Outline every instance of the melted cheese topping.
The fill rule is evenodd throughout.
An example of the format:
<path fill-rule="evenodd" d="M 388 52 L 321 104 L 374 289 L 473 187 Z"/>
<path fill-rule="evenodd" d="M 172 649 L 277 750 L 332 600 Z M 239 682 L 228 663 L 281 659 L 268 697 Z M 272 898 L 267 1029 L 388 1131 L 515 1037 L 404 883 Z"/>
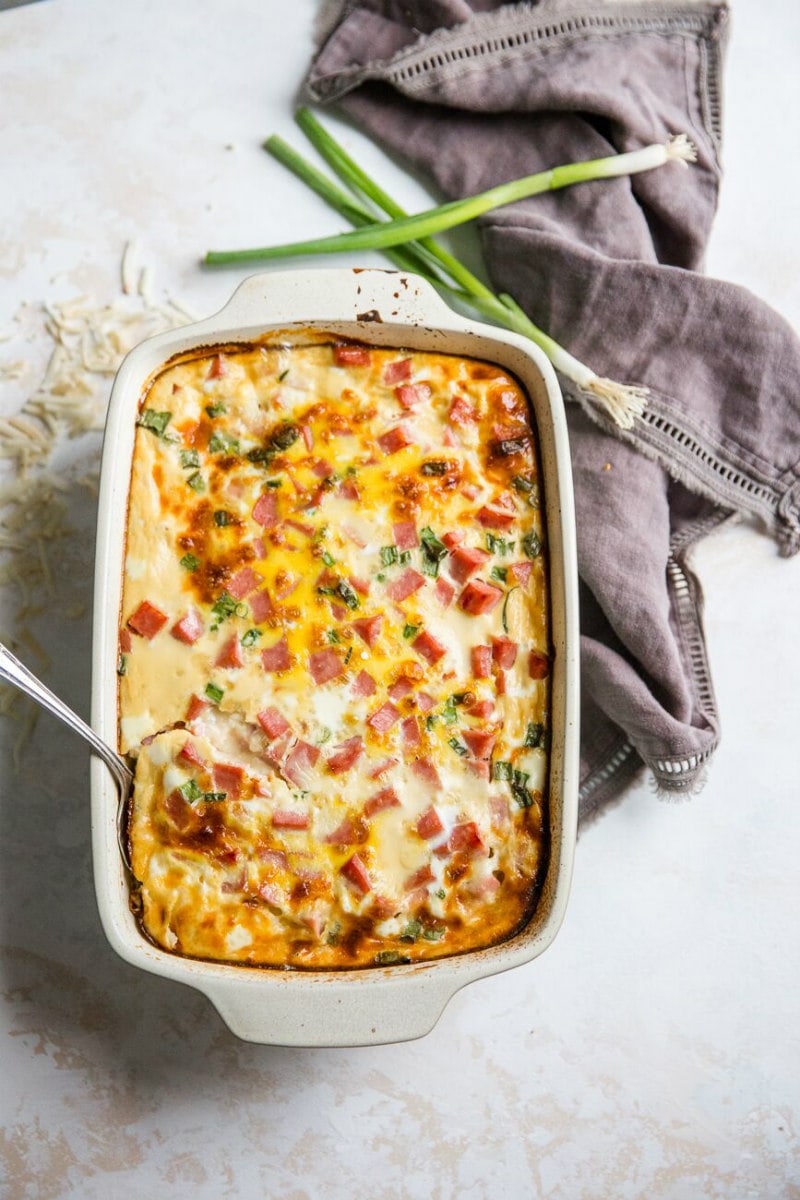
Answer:
<path fill-rule="evenodd" d="M 334 968 L 412 961 L 482 948 L 508 937 L 530 917 L 547 856 L 545 802 L 548 767 L 549 647 L 547 585 L 536 449 L 525 397 L 515 381 L 491 364 L 439 354 L 348 346 L 234 347 L 171 364 L 155 378 L 140 404 L 131 486 L 120 647 L 120 745 L 137 760 L 129 832 L 142 928 L 155 943 L 182 955 L 266 966 Z"/>

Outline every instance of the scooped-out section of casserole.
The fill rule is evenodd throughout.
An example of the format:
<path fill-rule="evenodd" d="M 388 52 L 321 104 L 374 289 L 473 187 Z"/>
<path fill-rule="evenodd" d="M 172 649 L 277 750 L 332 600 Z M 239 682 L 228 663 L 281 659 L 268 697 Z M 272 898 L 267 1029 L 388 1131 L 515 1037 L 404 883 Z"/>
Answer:
<path fill-rule="evenodd" d="M 134 883 L 132 903 L 145 934 L 157 945 L 182 956 L 267 967 L 333 969 L 402 963 L 478 950 L 509 938 L 531 918 L 546 867 L 550 652 L 546 551 L 535 436 L 525 395 L 516 380 L 494 364 L 440 353 L 374 348 L 331 340 L 291 346 L 228 345 L 173 361 L 152 379 L 139 405 L 129 504 L 119 657 L 120 749 L 137 760 L 128 827 Z"/>

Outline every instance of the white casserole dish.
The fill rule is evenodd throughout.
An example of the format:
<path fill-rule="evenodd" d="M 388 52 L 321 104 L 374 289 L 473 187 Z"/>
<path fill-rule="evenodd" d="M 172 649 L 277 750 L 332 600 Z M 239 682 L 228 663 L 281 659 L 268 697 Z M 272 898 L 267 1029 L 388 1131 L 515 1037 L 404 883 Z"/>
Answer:
<path fill-rule="evenodd" d="M 94 880 L 101 919 L 109 942 L 121 957 L 137 967 L 197 988 L 210 999 L 233 1032 L 247 1041 L 280 1045 L 327 1046 L 377 1044 L 419 1038 L 433 1027 L 449 999 L 468 982 L 529 962 L 551 943 L 563 919 L 571 878 L 577 819 L 578 757 L 578 623 L 576 549 L 569 449 L 561 395 L 552 367 L 535 345 L 512 333 L 467 320 L 450 309 L 424 280 L 412 275 L 378 270 L 320 269 L 263 274 L 246 279 L 220 313 L 201 322 L 148 339 L 126 357 L 114 382 L 105 434 L 100 489 L 95 586 L 92 724 L 101 738 L 118 746 L 117 655 L 129 485 L 138 404 L 147 380 L 173 356 L 200 347 L 270 338 L 284 343 L 302 339 L 305 331 L 325 332 L 375 345 L 445 352 L 489 360 L 513 373 L 529 394 L 541 455 L 549 562 L 553 663 L 550 768 L 548 795 L 550 855 L 542 892 L 528 925 L 509 940 L 487 949 L 432 961 L 345 971 L 287 971 L 191 960 L 162 951 L 144 937 L 130 909 L 128 879 L 116 838 L 117 789 L 106 767 L 96 758 L 91 763 Z"/>

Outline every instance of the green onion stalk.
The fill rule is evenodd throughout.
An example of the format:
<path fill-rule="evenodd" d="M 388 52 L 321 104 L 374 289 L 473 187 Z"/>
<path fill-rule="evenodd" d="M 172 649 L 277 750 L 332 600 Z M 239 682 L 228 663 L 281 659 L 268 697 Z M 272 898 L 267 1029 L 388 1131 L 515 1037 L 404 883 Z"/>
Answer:
<path fill-rule="evenodd" d="M 433 234 L 455 227 L 493 209 L 542 192 L 593 180 L 628 175 L 652 169 L 672 161 L 687 164 L 697 159 L 695 149 L 684 133 L 665 142 L 624 154 L 557 167 L 410 216 L 364 172 L 306 108 L 297 113 L 297 123 L 333 171 L 352 191 L 349 195 L 276 135 L 268 139 L 264 147 L 355 227 L 353 232 L 283 245 L 236 251 L 209 251 L 204 260 L 207 265 L 226 265 L 359 249 L 381 249 L 401 269 L 414 271 L 458 302 L 475 308 L 481 315 L 533 340 L 544 352 L 554 366 L 621 427 L 629 430 L 646 405 L 647 389 L 600 377 L 532 322 L 512 296 L 496 294 L 455 257 L 433 240 Z M 352 195 L 373 205 L 372 211 L 353 199 Z"/>

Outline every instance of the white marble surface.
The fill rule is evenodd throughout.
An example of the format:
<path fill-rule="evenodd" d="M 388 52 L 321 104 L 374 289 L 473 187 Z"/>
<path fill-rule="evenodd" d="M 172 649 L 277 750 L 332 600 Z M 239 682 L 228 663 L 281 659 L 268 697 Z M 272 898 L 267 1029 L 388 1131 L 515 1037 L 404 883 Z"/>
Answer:
<path fill-rule="evenodd" d="M 341 1051 L 298 1051 L 241 1044 L 199 995 L 135 971 L 116 959 L 100 931 L 91 884 L 86 756 L 78 742 L 43 717 L 12 766 L 18 723 L 2 718 L 0 819 L 0 1194 L 9 1200 L 262 1197 L 296 1200 L 324 1197 L 616 1200 L 775 1200 L 800 1196 L 799 879 L 800 812 L 798 779 L 800 559 L 785 562 L 761 533 L 741 526 L 726 529 L 703 546 L 696 559 L 706 592 L 708 638 L 724 737 L 703 793 L 687 804 L 660 804 L 644 780 L 581 838 L 569 915 L 555 944 L 536 963 L 461 992 L 430 1036 L 408 1045 Z M 207 246 L 282 239 L 336 227 L 336 220 L 265 157 L 258 144 L 272 130 L 292 136 L 291 105 L 309 55 L 314 0 L 170 0 L 48 0 L 0 13 L 0 326 L 15 336 L 0 345 L 0 363 L 23 357 L 31 363 L 20 380 L 0 384 L 4 412 L 14 411 L 34 385 L 48 349 L 36 308 L 18 309 L 88 291 L 100 302 L 118 295 L 121 248 L 131 238 L 155 272 L 154 291 L 166 288 L 202 314 L 221 306 L 236 277 L 199 271 L 196 259 Z M 793 0 L 738 0 L 727 72 L 725 182 L 708 264 L 712 272 L 752 287 L 796 324 L 800 318 L 800 240 L 797 229 L 800 10 Z M 52 592 L 29 622 L 51 661 L 41 671 L 82 713 L 88 711 L 88 620 L 93 502 L 87 490 L 72 484 L 65 495 L 78 533 L 59 553 Z M 353 133 L 351 145 L 392 183 L 397 174 Z M 99 440 L 89 436 L 64 453 L 91 466 Z M 7 635 L 17 600 L 4 588 L 1 624 Z M 423 194 L 404 184 L 409 206 Z"/>

